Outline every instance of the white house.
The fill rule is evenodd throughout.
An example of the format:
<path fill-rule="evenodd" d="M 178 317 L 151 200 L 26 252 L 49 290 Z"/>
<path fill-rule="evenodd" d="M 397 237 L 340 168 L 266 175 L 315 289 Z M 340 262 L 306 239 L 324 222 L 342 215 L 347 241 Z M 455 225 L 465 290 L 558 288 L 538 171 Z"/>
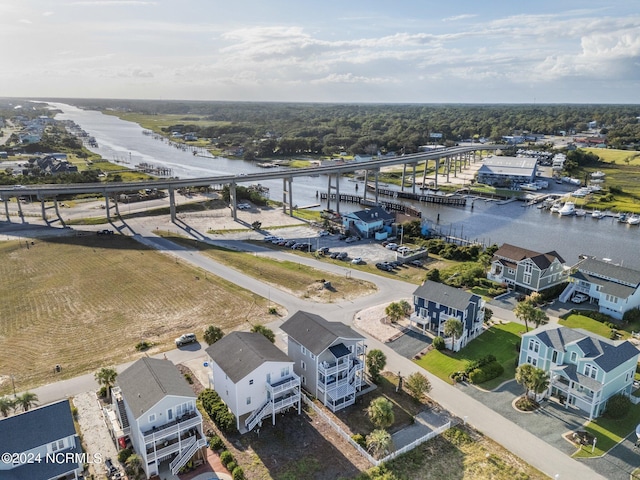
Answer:
<path fill-rule="evenodd" d="M 196 407 L 196 394 L 172 362 L 166 360 L 142 357 L 117 376 L 117 386 L 112 389 L 113 404 L 124 433 L 129 436 L 134 449 L 141 458 L 144 471 L 148 477 L 160 474 L 161 470 L 169 470 L 175 475 L 181 467 L 194 457 L 202 459 L 206 440 L 203 434 L 202 418 Z"/>
<path fill-rule="evenodd" d="M 549 374 L 550 380 L 546 395 L 563 399 L 566 408 L 571 405 L 580 409 L 591 419 L 602 414 L 610 397 L 619 393 L 630 395 L 640 351 L 628 341 L 613 341 L 581 329 L 573 329 L 553 324 L 546 324 L 522 335 L 519 365 L 527 363 L 544 370 Z"/>
<path fill-rule="evenodd" d="M 293 360 L 295 372 L 301 379 L 302 387 L 335 412 L 354 403 L 357 394 L 363 386 L 364 366 L 366 348 L 363 337 L 341 322 L 330 322 L 319 316 L 308 312 L 298 311 L 282 324 L 281 329 L 287 334 L 288 356 Z"/>
<path fill-rule="evenodd" d="M 617 319 L 621 319 L 626 311 L 640 307 L 640 271 L 635 270 L 591 257 L 586 257 L 574 267 L 574 272 L 569 276 L 570 283 L 560 297 L 560 301 L 566 301 L 578 292 L 588 296 L 590 302 L 598 305 L 600 312 L 607 314 Z"/>
<path fill-rule="evenodd" d="M 65 400 L 37 408 L 0 420 L 0 459 L 0 480 L 66 480 L 82 478 L 83 467 L 82 447 L 75 429 L 69 401 Z M 6 461 L 5 454 L 11 454 L 11 462 Z"/>
<path fill-rule="evenodd" d="M 395 215 L 391 213 L 386 212 L 383 208 L 378 206 L 355 212 L 349 212 L 342 215 L 344 231 L 348 231 L 353 228 L 364 238 L 374 237 L 375 233 L 385 230 L 386 226 L 390 232 L 390 226 L 395 220 Z"/>
<path fill-rule="evenodd" d="M 266 417 L 270 417 L 275 426 L 276 414 L 296 406 L 299 414 L 301 409 L 300 379 L 294 372 L 293 362 L 261 333 L 232 332 L 210 346 L 206 350 L 210 358 L 211 377 L 214 389 L 236 417 L 238 430 L 242 433 L 250 431 Z"/>

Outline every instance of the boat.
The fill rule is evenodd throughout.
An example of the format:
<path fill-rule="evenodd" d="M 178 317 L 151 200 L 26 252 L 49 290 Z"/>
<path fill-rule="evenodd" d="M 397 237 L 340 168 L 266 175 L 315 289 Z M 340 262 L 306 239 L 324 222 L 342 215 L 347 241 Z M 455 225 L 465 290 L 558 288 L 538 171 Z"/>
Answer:
<path fill-rule="evenodd" d="M 550 211 L 554 213 L 555 213 L 559 212 L 562 207 L 562 204 L 558 202 L 556 202 L 550 207 Z"/>
<path fill-rule="evenodd" d="M 593 217 L 591 218 L 600 219 L 604 217 L 604 213 L 602 211 L 598 210 L 594 210 L 591 215 Z"/>
<path fill-rule="evenodd" d="M 591 175 L 590 175 L 592 179 L 602 179 L 605 177 L 605 173 L 601 171 L 598 171 L 591 173 Z"/>
<path fill-rule="evenodd" d="M 627 214 L 625 213 L 619 213 L 617 217 L 618 222 L 625 223 L 626 223 L 627 219 Z"/>
<path fill-rule="evenodd" d="M 561 216 L 567 216 L 574 215 L 576 211 L 574 202 L 567 201 L 558 212 Z"/>
<path fill-rule="evenodd" d="M 575 211 L 575 215 L 578 217 L 582 217 L 586 216 L 586 211 L 583 209 L 576 209 Z"/>
<path fill-rule="evenodd" d="M 635 214 L 631 214 L 627 219 L 627 224 L 632 225 L 636 225 L 640 224 L 640 216 Z"/>

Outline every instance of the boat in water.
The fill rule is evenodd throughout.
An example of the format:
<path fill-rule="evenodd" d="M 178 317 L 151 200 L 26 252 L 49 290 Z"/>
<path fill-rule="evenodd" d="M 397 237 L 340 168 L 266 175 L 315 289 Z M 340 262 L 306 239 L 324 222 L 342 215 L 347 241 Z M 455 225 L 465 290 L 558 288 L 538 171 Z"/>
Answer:
<path fill-rule="evenodd" d="M 640 223 L 640 216 L 636 214 L 631 214 L 627 219 L 627 224 L 632 225 L 639 225 Z"/>
<path fill-rule="evenodd" d="M 604 213 L 602 211 L 598 210 L 594 210 L 591 215 L 593 217 L 591 218 L 600 219 L 604 217 Z"/>
<path fill-rule="evenodd" d="M 558 213 L 562 207 L 562 204 L 558 202 L 556 202 L 550 207 L 550 211 L 554 213 Z"/>
<path fill-rule="evenodd" d="M 576 213 L 575 204 L 574 202 L 567 201 L 558 212 L 561 216 L 568 216 L 573 215 Z"/>
<path fill-rule="evenodd" d="M 625 223 L 627 222 L 627 217 L 628 217 L 626 213 L 619 213 L 617 217 L 618 222 Z"/>
<path fill-rule="evenodd" d="M 586 210 L 582 209 L 576 209 L 575 211 L 575 215 L 578 217 L 582 217 L 586 216 Z"/>

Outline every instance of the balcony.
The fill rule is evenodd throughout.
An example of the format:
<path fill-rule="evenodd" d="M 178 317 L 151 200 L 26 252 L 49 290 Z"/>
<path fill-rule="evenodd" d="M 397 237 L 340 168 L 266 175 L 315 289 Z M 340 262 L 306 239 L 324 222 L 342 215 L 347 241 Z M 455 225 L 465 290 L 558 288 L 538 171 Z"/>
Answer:
<path fill-rule="evenodd" d="M 179 433 L 194 427 L 201 427 L 202 419 L 198 411 L 194 410 L 179 417 L 175 420 L 154 428 L 143 433 L 145 443 L 148 443 L 159 437 L 168 437 Z"/>
<path fill-rule="evenodd" d="M 271 384 L 267 384 L 267 388 L 272 396 L 274 398 L 279 394 L 288 390 L 299 388 L 300 384 L 300 377 L 295 374 L 291 374 L 290 376 L 279 381 Z"/>
<path fill-rule="evenodd" d="M 158 460 L 159 461 L 175 453 L 177 453 L 183 450 L 195 442 L 199 442 L 203 437 L 201 433 L 196 429 L 194 428 L 177 437 L 170 439 L 164 439 L 149 446 L 147 446 L 146 453 L 146 458 L 147 462 Z"/>
<path fill-rule="evenodd" d="M 326 377 L 336 375 L 340 372 L 344 371 L 348 369 L 350 364 L 350 357 L 346 357 L 337 362 L 329 362 L 325 361 L 319 363 L 318 368 L 318 372 Z"/>

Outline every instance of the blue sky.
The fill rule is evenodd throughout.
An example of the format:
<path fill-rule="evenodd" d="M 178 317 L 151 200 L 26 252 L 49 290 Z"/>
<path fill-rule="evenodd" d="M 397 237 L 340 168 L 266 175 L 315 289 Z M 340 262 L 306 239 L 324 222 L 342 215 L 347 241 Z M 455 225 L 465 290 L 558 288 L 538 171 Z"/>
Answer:
<path fill-rule="evenodd" d="M 434 2 L 427 0 L 366 1 L 210 0 L 0 0 L 0 97 L 62 97 L 274 101 L 412 103 L 640 103 L 640 2 L 636 0 L 580 1 L 568 0 L 517 2 L 511 0 Z"/>

